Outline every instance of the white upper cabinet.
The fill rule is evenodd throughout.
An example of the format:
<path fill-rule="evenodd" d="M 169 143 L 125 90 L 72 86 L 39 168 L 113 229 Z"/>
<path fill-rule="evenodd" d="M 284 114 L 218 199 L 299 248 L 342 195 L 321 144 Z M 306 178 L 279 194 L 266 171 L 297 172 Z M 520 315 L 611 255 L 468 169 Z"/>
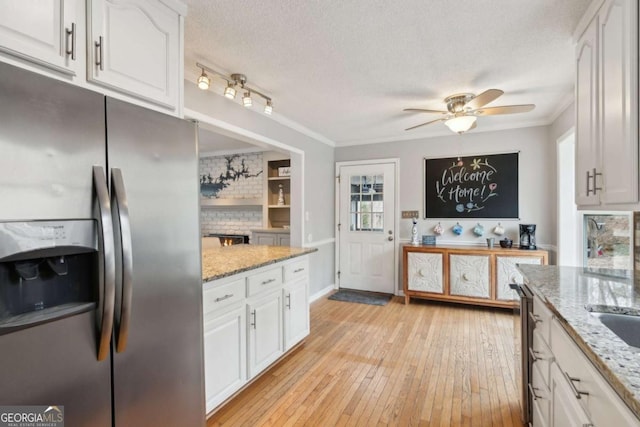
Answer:
<path fill-rule="evenodd" d="M 600 198 L 603 204 L 634 203 L 638 201 L 638 38 L 638 19 L 637 0 L 608 0 L 600 10 L 598 22 L 599 30 L 600 74 L 599 109 L 600 138 L 602 142 L 602 192 Z"/>
<path fill-rule="evenodd" d="M 83 21 L 83 6 L 81 0 L 1 0 L 0 5 L 0 52 L 35 65 L 64 75 L 73 76 L 83 68 L 78 66 L 79 57 L 78 38 L 83 36 L 80 32 L 79 20 Z"/>
<path fill-rule="evenodd" d="M 576 205 L 599 205 L 598 197 L 593 190 L 592 177 L 597 165 L 599 141 L 597 133 L 598 89 L 597 15 L 578 42 L 576 50 L 576 135 L 576 176 L 575 180 L 576 190 Z"/>
<path fill-rule="evenodd" d="M 153 109 L 178 116 L 182 114 L 183 94 L 183 35 L 186 6 L 177 0 L 0 0 L 0 60 L 23 68 Z"/>
<path fill-rule="evenodd" d="M 605 0 L 579 39 L 576 52 L 576 201 L 579 206 L 613 205 L 638 202 L 638 24 L 637 0 Z"/>
<path fill-rule="evenodd" d="M 89 81 L 124 92 L 170 109 L 176 109 L 179 101 L 179 88 L 182 83 L 181 68 L 183 63 L 181 52 L 181 16 L 175 11 L 159 1 L 139 0 L 89 0 L 88 5 L 88 50 L 87 73 Z"/>

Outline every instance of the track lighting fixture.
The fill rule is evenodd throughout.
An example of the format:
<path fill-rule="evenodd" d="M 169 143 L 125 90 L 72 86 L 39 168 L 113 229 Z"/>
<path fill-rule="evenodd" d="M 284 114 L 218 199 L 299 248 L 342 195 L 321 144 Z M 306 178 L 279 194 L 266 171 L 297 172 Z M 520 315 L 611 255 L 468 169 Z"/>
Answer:
<path fill-rule="evenodd" d="M 219 77 L 227 82 L 227 84 L 224 90 L 224 96 L 230 99 L 235 99 L 238 88 L 245 90 L 242 98 L 242 102 L 245 107 L 252 107 L 253 103 L 252 95 L 256 95 L 265 100 L 264 114 L 271 115 L 273 111 L 272 99 L 259 91 L 246 85 L 247 77 L 243 74 L 235 73 L 228 76 L 224 74 L 199 63 L 195 63 L 197 67 L 202 69 L 202 73 L 197 81 L 198 87 L 202 90 L 208 90 L 211 85 L 211 79 L 207 76 L 206 72 L 208 72 Z"/>

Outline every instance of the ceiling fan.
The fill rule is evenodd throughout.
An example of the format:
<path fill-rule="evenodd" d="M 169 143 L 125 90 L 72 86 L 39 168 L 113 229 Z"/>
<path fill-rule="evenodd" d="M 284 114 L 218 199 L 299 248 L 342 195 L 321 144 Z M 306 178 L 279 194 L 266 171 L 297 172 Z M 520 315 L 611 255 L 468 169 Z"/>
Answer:
<path fill-rule="evenodd" d="M 414 108 L 408 108 L 403 111 L 423 112 L 426 113 L 443 115 L 443 117 L 404 129 L 408 131 L 423 126 L 439 122 L 444 122 L 447 127 L 454 132 L 461 134 L 475 128 L 476 126 L 476 117 L 483 116 L 522 113 L 531 111 L 535 108 L 534 104 L 499 106 L 482 108 L 505 93 L 498 89 L 489 89 L 476 96 L 470 93 L 454 94 L 444 99 L 448 111 Z"/>

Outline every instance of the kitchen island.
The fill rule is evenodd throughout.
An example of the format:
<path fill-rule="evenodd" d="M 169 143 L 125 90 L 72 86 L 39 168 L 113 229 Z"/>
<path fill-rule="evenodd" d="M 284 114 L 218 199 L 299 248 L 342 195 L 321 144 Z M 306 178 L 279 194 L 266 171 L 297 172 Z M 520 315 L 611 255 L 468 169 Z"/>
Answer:
<path fill-rule="evenodd" d="M 301 248 L 242 244 L 222 247 L 202 249 L 205 380 L 206 409 L 209 414 L 213 412 L 303 342 L 309 333 L 309 253 L 316 252 L 315 248 Z"/>
<path fill-rule="evenodd" d="M 539 326 L 551 322 L 547 328 L 552 365 L 558 365 L 570 383 L 577 400 L 592 420 L 612 406 L 605 405 L 603 409 L 595 410 L 606 390 L 597 387 L 598 378 L 595 371 L 602 376 L 617 395 L 608 400 L 624 402 L 618 409 L 617 413 L 630 409 L 635 417 L 623 425 L 640 425 L 640 370 L 640 349 L 629 345 L 591 313 L 640 314 L 640 284 L 632 271 L 571 267 L 518 265 L 528 286 L 534 294 L 534 313 L 537 301 L 541 301 L 551 314 L 548 322 L 544 315 L 545 308 L 539 312 L 541 316 L 534 314 L 536 326 L 533 342 L 535 348 L 537 338 L 544 337 L 545 332 L 538 333 Z M 571 369 L 577 369 L 582 354 L 589 362 L 579 375 L 569 375 Z M 575 351 L 565 343 L 571 339 L 580 351 Z M 563 341 L 564 331 L 568 339 Z M 549 385 L 551 392 L 553 395 L 553 385 Z M 593 425 L 600 425 L 594 420 Z"/>

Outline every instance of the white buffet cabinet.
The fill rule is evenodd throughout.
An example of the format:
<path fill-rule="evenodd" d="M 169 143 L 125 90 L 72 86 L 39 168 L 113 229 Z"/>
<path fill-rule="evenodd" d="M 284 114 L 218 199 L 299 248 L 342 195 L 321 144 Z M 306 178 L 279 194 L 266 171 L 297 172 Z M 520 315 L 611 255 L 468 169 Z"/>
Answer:
<path fill-rule="evenodd" d="M 247 384 L 304 339 L 310 333 L 308 289 L 309 284 L 308 259 L 305 255 L 227 277 L 205 283 L 203 290 L 206 411 L 209 413 Z"/>
<path fill-rule="evenodd" d="M 533 359 L 532 375 L 530 387 L 532 402 L 533 427 L 556 427 L 583 426 L 602 427 L 615 426 L 640 427 L 640 422 L 588 359 L 551 312 L 539 298 L 535 296 L 532 316 L 535 323 L 532 346 L 530 351 Z"/>

